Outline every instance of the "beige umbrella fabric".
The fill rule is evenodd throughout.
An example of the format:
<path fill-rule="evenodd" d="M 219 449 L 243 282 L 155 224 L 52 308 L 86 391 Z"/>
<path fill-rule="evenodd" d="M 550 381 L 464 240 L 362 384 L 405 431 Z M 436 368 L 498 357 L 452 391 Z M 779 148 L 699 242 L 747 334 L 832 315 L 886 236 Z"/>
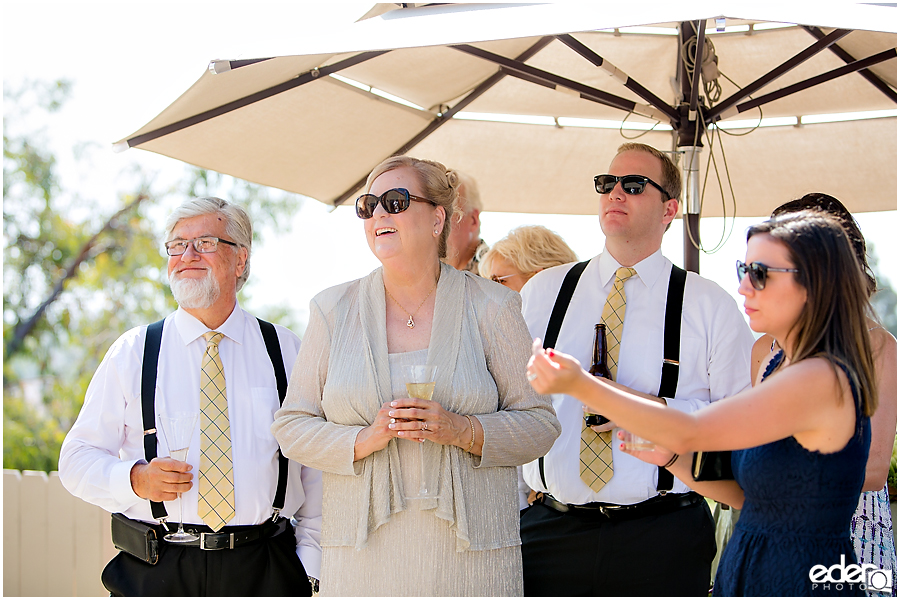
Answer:
<path fill-rule="evenodd" d="M 801 25 L 771 27 L 771 23 L 814 25 L 826 36 L 837 26 L 856 29 L 835 43 L 856 60 L 893 50 L 893 58 L 871 65 L 868 80 L 854 72 L 762 106 L 763 117 L 791 117 L 795 125 L 757 128 L 740 137 L 723 135 L 713 151 L 725 192 L 711 169 L 700 215 L 762 216 L 787 199 L 818 189 L 842 198 L 852 211 L 896 210 L 896 8 L 847 4 L 829 8 L 730 3 L 724 17 L 714 7 L 629 4 L 630 10 L 615 10 L 595 2 L 551 5 L 443 5 L 392 10 L 315 41 L 297 41 L 284 56 L 256 61 L 214 61 L 200 79 L 156 118 L 118 144 L 145 149 L 243 179 L 305 195 L 333 205 L 354 198 L 371 167 L 397 151 L 434 159 L 472 174 L 479 183 L 486 210 L 543 213 L 594 214 L 598 205 L 591 178 L 605 169 L 619 144 L 644 132 L 597 127 L 604 121 L 668 126 L 679 100 L 675 76 L 681 50 L 678 35 L 626 32 L 627 25 L 655 24 L 644 31 L 671 32 L 680 22 L 703 22 L 717 57 L 722 103 L 738 90 L 725 75 L 744 87 L 817 41 Z M 826 48 L 751 95 L 755 98 L 847 65 L 846 61 Z M 573 38 L 638 82 L 660 100 L 656 107 L 576 52 L 558 36 L 571 33 Z M 891 111 L 887 117 L 842 122 L 797 124 L 800 116 L 857 111 Z M 533 52 L 524 63 L 540 71 L 513 76 L 508 68 L 472 53 L 482 51 L 508 59 Z M 467 113 L 542 117 L 546 124 L 468 120 Z M 676 149 L 675 135 L 670 130 L 645 132 L 638 140 L 663 149 Z M 623 110 L 584 98 L 608 93 L 635 106 Z M 346 80 L 381 90 L 423 108 L 413 108 L 350 84 Z M 757 120 L 760 112 L 753 109 L 720 122 Z M 715 33 L 717 26 L 753 26 L 749 32 Z M 708 139 L 699 160 L 702 182 L 709 157 Z M 548 88 L 545 73 L 565 80 Z M 480 85 L 488 89 L 473 99 Z M 276 53 L 260 49 L 260 57 Z"/>

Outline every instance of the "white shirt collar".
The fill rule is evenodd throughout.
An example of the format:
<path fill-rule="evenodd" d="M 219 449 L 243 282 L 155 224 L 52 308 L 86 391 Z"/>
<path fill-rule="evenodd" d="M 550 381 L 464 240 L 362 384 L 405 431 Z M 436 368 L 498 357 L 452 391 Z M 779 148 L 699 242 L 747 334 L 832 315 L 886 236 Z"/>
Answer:
<path fill-rule="evenodd" d="M 174 317 L 174 324 L 184 344 L 188 345 L 210 330 L 207 326 L 179 306 Z M 237 343 L 242 345 L 244 326 L 243 312 L 240 308 L 239 303 L 235 301 L 235 307 L 228 319 L 216 330 Z"/>
<path fill-rule="evenodd" d="M 637 278 L 648 288 L 652 287 L 658 278 L 665 273 L 666 260 L 660 248 L 655 252 L 632 267 L 637 271 Z M 601 281 L 604 287 L 608 285 L 615 274 L 616 270 L 622 266 L 608 251 L 604 245 L 604 250 L 599 257 L 599 270 Z"/>

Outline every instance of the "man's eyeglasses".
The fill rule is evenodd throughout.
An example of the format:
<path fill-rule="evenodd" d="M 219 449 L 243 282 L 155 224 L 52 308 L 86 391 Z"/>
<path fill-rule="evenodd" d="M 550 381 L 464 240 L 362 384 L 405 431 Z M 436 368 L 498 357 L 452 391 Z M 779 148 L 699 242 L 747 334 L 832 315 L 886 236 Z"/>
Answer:
<path fill-rule="evenodd" d="M 765 289 L 767 274 L 769 272 L 784 272 L 799 273 L 798 269 L 777 268 L 769 267 L 764 264 L 757 262 L 746 264 L 739 260 L 736 263 L 738 279 L 740 283 L 745 275 L 749 276 L 750 282 L 753 288 L 759 291 Z"/>
<path fill-rule="evenodd" d="M 216 237 L 206 236 L 187 240 L 175 240 L 165 243 L 166 252 L 170 256 L 179 256 L 185 253 L 189 244 L 192 244 L 197 253 L 213 253 L 217 251 L 217 247 L 219 243 L 226 244 L 231 246 L 238 247 L 236 243 Z"/>
<path fill-rule="evenodd" d="M 364 219 L 368 219 L 372 217 L 379 203 L 379 201 L 387 213 L 392 214 L 397 214 L 403 212 L 409 208 L 411 200 L 428 203 L 436 205 L 433 201 L 410 194 L 408 190 L 403 188 L 396 188 L 384 192 L 380 197 L 373 194 L 365 194 L 357 198 L 356 203 L 356 213 L 359 218 Z"/>
<path fill-rule="evenodd" d="M 626 194 L 633 195 L 639 195 L 643 193 L 648 182 L 662 192 L 665 198 L 669 200 L 669 194 L 658 184 L 647 177 L 639 175 L 632 175 L 616 176 L 608 174 L 596 175 L 594 179 L 596 192 L 602 194 L 607 194 L 613 191 L 617 183 L 621 182 L 622 187 Z"/>

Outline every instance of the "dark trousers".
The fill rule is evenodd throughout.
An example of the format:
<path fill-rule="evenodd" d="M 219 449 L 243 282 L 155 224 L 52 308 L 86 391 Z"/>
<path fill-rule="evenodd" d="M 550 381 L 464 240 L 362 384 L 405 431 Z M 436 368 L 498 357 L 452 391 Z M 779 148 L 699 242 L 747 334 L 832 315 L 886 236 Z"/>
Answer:
<path fill-rule="evenodd" d="M 525 596 L 708 596 L 710 581 L 710 565 L 716 551 L 714 522 L 706 501 L 665 514 L 629 520 L 612 521 L 597 511 L 573 511 L 563 513 L 541 504 L 535 504 L 522 512 L 521 531 Z"/>
<path fill-rule="evenodd" d="M 157 564 L 150 565 L 122 551 L 103 569 L 102 584 L 115 596 L 311 596 L 311 588 L 304 568 L 296 553 L 296 543 L 293 528 L 289 527 L 278 536 L 229 550 L 202 550 L 198 547 L 188 547 L 163 542 Z"/>

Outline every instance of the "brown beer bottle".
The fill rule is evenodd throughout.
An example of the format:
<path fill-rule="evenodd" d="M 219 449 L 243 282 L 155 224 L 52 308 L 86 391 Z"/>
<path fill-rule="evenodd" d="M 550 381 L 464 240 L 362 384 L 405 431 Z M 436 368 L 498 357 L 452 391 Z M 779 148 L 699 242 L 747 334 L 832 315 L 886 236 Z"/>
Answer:
<path fill-rule="evenodd" d="M 592 355 L 592 363 L 588 371 L 592 376 L 603 378 L 612 379 L 607 362 L 607 357 L 608 351 L 606 331 L 607 329 L 605 323 L 598 323 L 595 327 Z M 584 419 L 587 426 L 593 426 L 602 425 L 610 421 L 601 415 L 589 413 L 585 413 Z"/>

